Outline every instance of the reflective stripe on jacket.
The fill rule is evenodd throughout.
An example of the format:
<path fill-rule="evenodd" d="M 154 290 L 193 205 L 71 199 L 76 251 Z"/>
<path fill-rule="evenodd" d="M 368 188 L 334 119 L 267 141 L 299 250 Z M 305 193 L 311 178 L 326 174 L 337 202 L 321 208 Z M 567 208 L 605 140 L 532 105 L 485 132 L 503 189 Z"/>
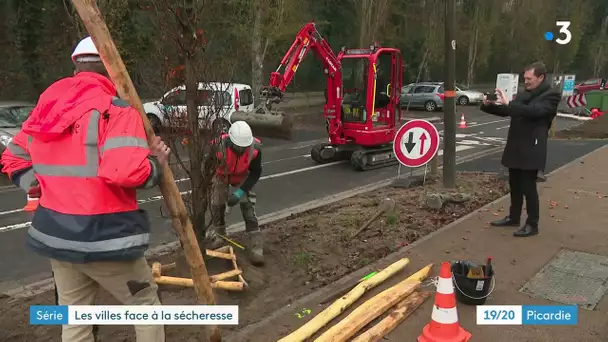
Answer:
<path fill-rule="evenodd" d="M 216 154 L 219 161 L 216 171 L 216 177 L 226 184 L 234 185 L 235 186 L 240 184 L 244 181 L 248 174 L 251 161 L 257 157 L 261 141 L 255 137 L 253 146 L 248 147 L 245 152 L 239 156 L 230 148 L 226 147 L 229 136 L 228 134 L 223 134 L 220 138 L 221 150 Z"/>
<path fill-rule="evenodd" d="M 150 226 L 146 213 L 138 208 L 136 197 L 136 188 L 156 186 L 160 177 L 160 165 L 150 156 L 140 115 L 124 101 L 112 96 L 116 92 L 110 81 L 101 75 L 89 73 L 80 73 L 75 76 L 58 81 L 49 87 L 41 96 L 35 109 L 14 139 L 15 147 L 6 150 L 2 157 L 4 168 L 13 181 L 24 188 L 29 180 L 23 178 L 30 174 L 39 181 L 42 195 L 28 232 L 28 245 L 40 254 L 60 260 L 75 262 L 129 260 L 141 257 L 148 246 Z"/>

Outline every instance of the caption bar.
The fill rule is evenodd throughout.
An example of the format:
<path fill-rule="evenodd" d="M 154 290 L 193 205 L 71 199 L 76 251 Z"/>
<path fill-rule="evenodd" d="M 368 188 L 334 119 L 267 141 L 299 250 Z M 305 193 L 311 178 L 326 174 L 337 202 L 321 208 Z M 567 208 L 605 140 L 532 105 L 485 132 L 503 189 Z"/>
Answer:
<path fill-rule="evenodd" d="M 30 306 L 30 325 L 160 325 L 238 325 L 238 305 L 168 305 L 156 306 L 152 305 L 132 306 L 122 306 L 118 305 L 112 306 L 90 305 L 81 306 L 77 305 Z"/>
<path fill-rule="evenodd" d="M 476 320 L 478 325 L 574 325 L 578 324 L 578 307 L 574 305 L 484 305 L 476 307 Z"/>

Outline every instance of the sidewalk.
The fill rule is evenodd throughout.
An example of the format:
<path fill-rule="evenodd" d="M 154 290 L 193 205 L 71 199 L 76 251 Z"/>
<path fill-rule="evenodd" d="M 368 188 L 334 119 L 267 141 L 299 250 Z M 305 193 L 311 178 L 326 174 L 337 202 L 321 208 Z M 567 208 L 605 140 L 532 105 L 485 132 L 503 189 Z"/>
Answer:
<path fill-rule="evenodd" d="M 461 219 L 433 234 L 432 238 L 421 239 L 407 250 L 402 250 L 371 266 L 367 267 L 336 283 L 328 286 L 281 310 L 271 317 L 230 337 L 227 341 L 275 341 L 296 329 L 324 309 L 317 304 L 330 292 L 342 284 L 351 282 L 378 268 L 382 268 L 402 257 L 408 257 L 411 261 L 405 272 L 389 280 L 355 303 L 354 308 L 372 296 L 405 278 L 428 263 L 434 263 L 434 275 L 438 274 L 439 264 L 443 261 L 466 259 L 482 262 L 491 254 L 496 272 L 496 289 L 486 303 L 490 305 L 561 304 L 531 297 L 518 291 L 563 248 L 608 256 L 608 145 L 553 172 L 547 183 L 539 183 L 541 198 L 541 210 L 540 235 L 528 238 L 514 238 L 511 234 L 514 229 L 502 228 L 490 228 L 488 222 L 500 217 L 508 210 L 509 198 L 503 198 L 487 207 Z M 604 297 L 593 310 L 579 309 L 579 323 L 575 326 L 477 326 L 475 322 L 475 307 L 458 304 L 459 318 L 462 326 L 472 333 L 472 341 L 515 342 L 604 341 L 608 340 L 608 326 L 606 320 L 608 309 L 608 301 Z M 430 299 L 391 333 L 383 341 L 414 341 L 430 319 L 434 300 Z M 313 312 L 307 317 L 297 318 L 294 313 L 308 308 Z M 549 209 L 549 201 L 557 202 L 555 209 Z M 338 318 L 344 319 L 352 307 Z M 580 293 L 571 293 L 575 298 Z"/>

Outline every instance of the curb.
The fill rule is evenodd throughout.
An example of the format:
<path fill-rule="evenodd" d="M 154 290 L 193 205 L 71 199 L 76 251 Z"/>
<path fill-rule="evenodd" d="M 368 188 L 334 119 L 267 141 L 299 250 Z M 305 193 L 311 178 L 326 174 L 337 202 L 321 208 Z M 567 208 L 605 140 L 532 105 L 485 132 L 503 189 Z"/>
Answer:
<path fill-rule="evenodd" d="M 589 117 L 575 115 L 573 114 L 561 113 L 557 113 L 557 117 L 580 121 L 586 121 L 593 120 L 593 118 Z"/>
<path fill-rule="evenodd" d="M 323 297 L 326 293 L 334 291 L 363 277 L 373 271 L 382 269 L 399 259 L 404 257 L 406 252 L 440 234 L 451 229 L 462 222 L 469 219 L 482 210 L 490 207 L 508 198 L 511 195 L 507 194 L 499 198 L 433 232 L 375 262 L 349 274 L 344 277 L 301 298 L 277 310 L 262 320 L 251 324 L 238 331 L 229 335 L 230 340 L 241 341 L 247 341 L 246 336 L 250 336 L 254 334 L 256 330 L 270 323 L 279 317 L 290 315 L 294 307 L 303 307 L 306 303 L 315 301 Z M 567 167 L 581 161 L 588 156 L 601 150 L 608 147 L 608 145 L 603 146 L 580 157 L 554 170 L 546 175 L 549 176 L 561 171 Z"/>
<path fill-rule="evenodd" d="M 385 180 L 377 182 L 336 194 L 330 195 L 323 198 L 311 201 L 263 215 L 259 217 L 259 225 L 262 226 L 275 222 L 293 215 L 302 213 L 311 210 L 371 191 L 390 185 L 394 178 L 390 178 Z M 25 299 L 54 289 L 54 282 L 53 278 L 48 278 L 42 280 L 15 288 L 1 293 L 14 299 Z M 158 257 L 172 253 L 182 246 L 179 241 L 173 241 L 147 250 L 145 254 L 145 258 L 151 258 Z M 487 156 L 501 151 L 504 147 L 501 146 L 471 154 L 457 159 L 456 165 Z M 244 223 L 238 223 L 227 226 L 227 233 L 231 234 L 241 232 L 245 230 Z M 424 169 L 419 169 L 411 175 L 420 175 L 424 173 Z M 440 164 L 439 169 L 444 168 Z"/>

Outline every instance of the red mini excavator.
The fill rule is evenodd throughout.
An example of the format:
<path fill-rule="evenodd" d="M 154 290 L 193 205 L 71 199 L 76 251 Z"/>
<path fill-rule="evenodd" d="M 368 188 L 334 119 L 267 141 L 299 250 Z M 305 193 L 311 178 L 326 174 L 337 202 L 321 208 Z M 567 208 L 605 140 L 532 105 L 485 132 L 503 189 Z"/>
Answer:
<path fill-rule="evenodd" d="M 323 66 L 327 77 L 326 100 L 324 115 L 330 142 L 314 146 L 311 151 L 311 157 L 317 164 L 350 159 L 351 165 L 357 170 L 368 170 L 395 164 L 397 161 L 392 151 L 392 143 L 401 120 L 401 113 L 399 103 L 402 84 L 402 75 L 403 59 L 399 49 L 380 47 L 376 43 L 367 48 L 353 49 L 342 48 L 336 56 L 326 41 L 317 30 L 315 24 L 311 22 L 303 26 L 276 71 L 271 73 L 269 86 L 264 87 L 261 92 L 268 109 L 274 103 L 280 102 L 287 87 L 290 83 L 304 57 L 311 49 Z"/>

